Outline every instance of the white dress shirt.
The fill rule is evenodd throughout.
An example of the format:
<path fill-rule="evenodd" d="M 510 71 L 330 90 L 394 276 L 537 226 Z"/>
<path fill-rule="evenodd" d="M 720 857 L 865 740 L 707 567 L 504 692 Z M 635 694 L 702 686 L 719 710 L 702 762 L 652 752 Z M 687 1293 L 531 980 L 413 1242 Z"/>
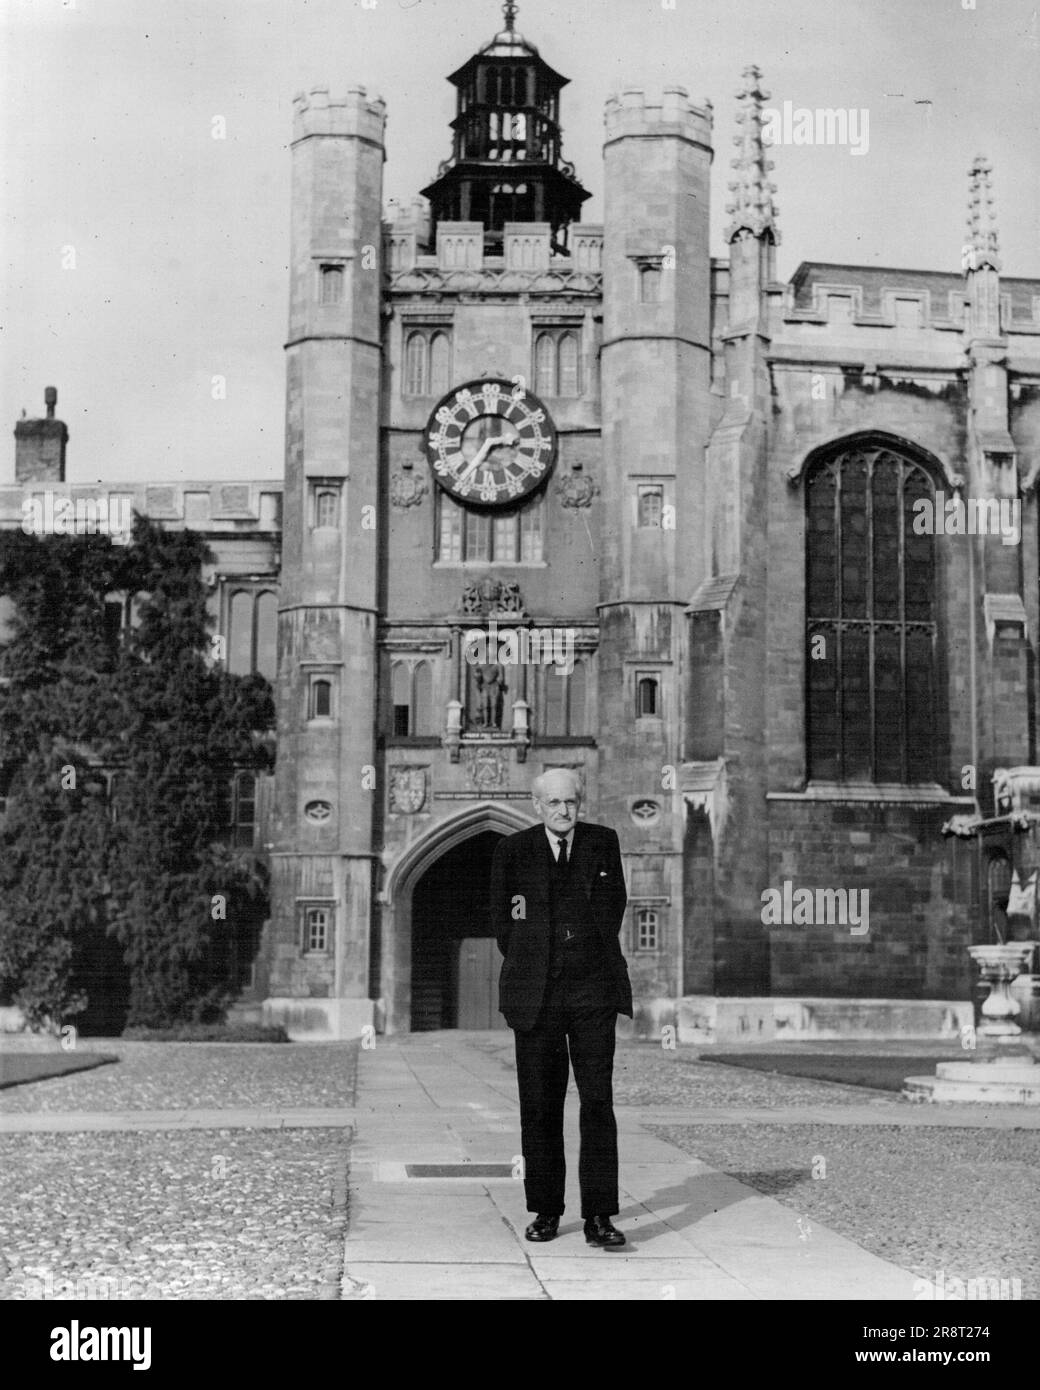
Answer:
<path fill-rule="evenodd" d="M 554 860 L 558 861 L 560 849 L 559 841 L 563 838 L 567 843 L 567 862 L 570 863 L 573 851 L 573 836 L 574 832 L 573 828 L 563 836 L 546 826 L 545 828 L 549 841 Z"/>

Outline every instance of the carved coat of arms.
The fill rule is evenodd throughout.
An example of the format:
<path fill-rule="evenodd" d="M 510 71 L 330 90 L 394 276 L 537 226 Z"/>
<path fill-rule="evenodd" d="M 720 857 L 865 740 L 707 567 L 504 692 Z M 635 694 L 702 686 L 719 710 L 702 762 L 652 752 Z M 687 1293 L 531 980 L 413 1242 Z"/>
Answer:
<path fill-rule="evenodd" d="M 397 470 L 390 476 L 389 491 L 391 503 L 396 508 L 406 508 L 420 504 L 428 489 L 428 482 L 423 474 L 414 469 L 410 471 Z"/>
<path fill-rule="evenodd" d="M 487 793 L 504 788 L 507 784 L 507 766 L 499 750 L 492 748 L 466 749 L 464 754 L 471 780 L 479 791 Z"/>
<path fill-rule="evenodd" d="M 494 613 L 508 613 L 522 618 L 525 613 L 519 585 L 516 581 L 502 581 L 486 576 L 482 581 L 469 581 L 464 587 L 461 602 L 461 610 L 464 614 L 474 616 L 487 616 Z"/>
<path fill-rule="evenodd" d="M 574 509 L 589 508 L 599 489 L 594 480 L 584 473 L 571 473 L 561 477 L 557 484 L 557 493 L 562 507 Z"/>
<path fill-rule="evenodd" d="M 409 766 L 396 766 L 389 769 L 389 808 L 392 814 L 413 814 L 422 810 L 426 802 L 427 788 L 427 771 L 425 767 Z"/>

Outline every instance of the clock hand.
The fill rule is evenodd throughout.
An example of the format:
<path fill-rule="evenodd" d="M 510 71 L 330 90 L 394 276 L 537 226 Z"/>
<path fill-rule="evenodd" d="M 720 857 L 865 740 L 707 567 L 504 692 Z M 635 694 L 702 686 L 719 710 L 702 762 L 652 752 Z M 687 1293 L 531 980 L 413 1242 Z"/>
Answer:
<path fill-rule="evenodd" d="M 487 441 L 488 453 L 502 446 L 508 447 L 512 447 L 515 441 L 508 436 L 501 435 Z"/>
<path fill-rule="evenodd" d="M 503 441 L 504 436 L 486 439 L 476 454 L 462 473 L 456 480 L 455 485 L 457 486 L 466 481 L 472 472 L 482 463 L 488 452 Z"/>

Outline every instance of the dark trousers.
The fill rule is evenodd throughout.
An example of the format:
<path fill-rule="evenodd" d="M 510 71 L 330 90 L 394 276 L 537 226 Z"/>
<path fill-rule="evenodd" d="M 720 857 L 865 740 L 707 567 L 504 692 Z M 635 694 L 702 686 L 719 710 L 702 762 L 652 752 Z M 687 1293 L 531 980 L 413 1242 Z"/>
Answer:
<path fill-rule="evenodd" d="M 550 981 L 544 1005 L 532 1030 L 515 1033 L 527 1210 L 547 1215 L 563 1214 L 566 1171 L 563 1132 L 564 1102 L 572 1065 L 580 1103 L 579 1180 L 582 1218 L 619 1213 L 617 1131 L 613 1108 L 612 1077 L 617 1009 L 596 1003 L 603 991 L 564 978 Z"/>

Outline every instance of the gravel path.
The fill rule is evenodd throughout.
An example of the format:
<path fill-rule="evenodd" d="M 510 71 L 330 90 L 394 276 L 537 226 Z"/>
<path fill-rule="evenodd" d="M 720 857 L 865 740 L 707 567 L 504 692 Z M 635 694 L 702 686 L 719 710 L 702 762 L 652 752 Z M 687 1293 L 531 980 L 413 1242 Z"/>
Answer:
<path fill-rule="evenodd" d="M 304 1107 L 348 1107 L 354 1104 L 358 1050 L 357 1043 L 298 1044 L 160 1043 L 128 1042 L 118 1040 L 90 1041 L 90 1049 L 117 1055 L 121 1061 L 95 1070 L 0 1091 L 0 1114 L 35 1112 L 115 1112 L 127 1110 L 226 1109 L 260 1106 L 273 1108 Z"/>
<path fill-rule="evenodd" d="M 1040 1299 L 1040 1194 L 1036 1188 L 1040 1162 L 1040 1132 L 1021 1130 L 946 1129 L 938 1130 L 891 1126 L 783 1125 L 650 1126 L 650 1132 L 797 1211 L 801 1238 L 810 1239 L 813 1220 L 825 1224 L 869 1250 L 935 1283 L 937 1272 L 963 1280 L 991 1277 L 1021 1280 L 1021 1299 Z"/>
<path fill-rule="evenodd" d="M 309 1299 L 338 1297 L 346 1217 L 346 1185 L 349 1130 L 218 1131 L 34 1135 L 0 1137 L 0 1299 Z"/>

